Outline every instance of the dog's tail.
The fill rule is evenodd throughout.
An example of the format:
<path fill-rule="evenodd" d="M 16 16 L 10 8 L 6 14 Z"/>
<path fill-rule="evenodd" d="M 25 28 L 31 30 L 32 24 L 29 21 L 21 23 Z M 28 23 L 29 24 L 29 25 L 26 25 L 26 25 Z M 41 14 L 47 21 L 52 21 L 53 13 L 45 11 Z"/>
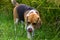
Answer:
<path fill-rule="evenodd" d="M 12 4 L 15 6 L 20 5 L 15 1 L 17 0 L 11 0 Z"/>

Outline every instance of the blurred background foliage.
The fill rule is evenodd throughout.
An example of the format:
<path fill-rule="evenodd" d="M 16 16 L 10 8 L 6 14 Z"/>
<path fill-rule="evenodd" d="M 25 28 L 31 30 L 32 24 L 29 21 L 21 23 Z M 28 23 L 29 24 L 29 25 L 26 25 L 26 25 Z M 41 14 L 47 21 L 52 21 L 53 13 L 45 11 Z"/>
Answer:
<path fill-rule="evenodd" d="M 60 40 L 60 0 L 16 0 L 18 3 L 22 3 L 30 6 L 33 7 L 36 9 L 40 12 L 40 15 L 43 23 L 42 23 L 41 29 L 36 32 L 36 35 L 34 40 L 40 40 L 41 39 L 41 40 Z M 8 29 L 7 29 L 8 31 L 6 33 L 9 33 L 9 31 L 11 31 L 13 28 L 11 28 L 11 30 L 9 30 L 10 27 L 13 24 L 13 8 L 15 7 L 11 4 L 11 0 L 0 0 L 0 30 L 2 30 L 2 27 L 4 31 L 7 28 L 3 27 L 5 25 Z M 1 35 L 3 36 L 1 31 L 0 31 L 0 39 L 1 39 Z M 12 36 L 14 36 L 14 34 L 13 33 L 14 31 L 12 31 Z M 5 31 L 2 32 L 5 33 Z M 11 36 L 8 34 L 8 36 Z M 4 35 L 6 36 L 7 34 Z M 1 24 L 4 24 L 4 25 Z M 10 24 L 10 23 L 12 23 Z M 4 38 L 6 38 L 4 37 Z M 22 38 L 23 39 L 23 37 Z M 12 40 L 14 40 L 12 39 Z M 9 24 L 8 23 L 9 23 Z M 5 25 L 6 24 L 6 25 Z M 8 24 L 8 25 L 7 24 Z M 10 26 L 9 26 L 10 25 Z M 8 26 L 8 27 L 7 26 Z M 17 32 L 18 33 L 18 32 Z M 2 37 L 3 38 L 3 37 Z M 12 37 L 13 38 L 13 37 Z"/>

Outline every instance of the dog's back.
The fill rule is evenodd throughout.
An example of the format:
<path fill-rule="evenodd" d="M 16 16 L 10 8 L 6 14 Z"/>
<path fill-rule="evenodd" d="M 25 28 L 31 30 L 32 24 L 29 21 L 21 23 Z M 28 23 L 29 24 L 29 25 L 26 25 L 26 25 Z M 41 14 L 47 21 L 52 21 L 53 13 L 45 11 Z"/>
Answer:
<path fill-rule="evenodd" d="M 15 1 L 17 0 L 11 0 L 12 4 L 16 7 L 16 9 L 19 19 L 20 20 L 24 21 L 24 13 L 28 10 L 32 10 L 33 8 L 28 6 L 24 4 L 19 4 Z"/>
<path fill-rule="evenodd" d="M 20 19 L 20 20 L 24 21 L 24 13 L 28 10 L 32 10 L 34 8 L 24 5 L 26 4 L 20 4 L 16 9 L 19 17 Z"/>

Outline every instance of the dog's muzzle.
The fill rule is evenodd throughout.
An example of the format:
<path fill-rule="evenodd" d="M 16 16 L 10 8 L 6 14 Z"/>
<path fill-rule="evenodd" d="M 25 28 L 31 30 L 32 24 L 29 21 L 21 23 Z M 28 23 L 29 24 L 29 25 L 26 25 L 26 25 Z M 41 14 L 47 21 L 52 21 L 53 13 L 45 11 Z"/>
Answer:
<path fill-rule="evenodd" d="M 32 25 L 28 25 L 27 27 L 27 31 L 31 33 L 32 31 L 33 33 L 34 29 Z"/>
<path fill-rule="evenodd" d="M 31 33 L 32 32 L 32 28 L 29 28 L 28 31 L 29 32 Z"/>

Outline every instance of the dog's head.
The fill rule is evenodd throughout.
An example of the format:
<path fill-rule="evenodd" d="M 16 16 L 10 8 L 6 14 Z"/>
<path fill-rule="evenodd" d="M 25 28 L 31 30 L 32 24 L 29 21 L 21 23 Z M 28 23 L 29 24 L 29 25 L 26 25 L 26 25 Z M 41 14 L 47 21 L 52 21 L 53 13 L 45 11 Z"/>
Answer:
<path fill-rule="evenodd" d="M 33 10 L 29 11 L 26 17 L 27 21 L 26 20 L 27 24 L 27 30 L 30 32 L 34 31 L 35 28 L 40 28 L 41 24 L 41 19 L 39 15 L 39 12 L 36 10 Z"/>

